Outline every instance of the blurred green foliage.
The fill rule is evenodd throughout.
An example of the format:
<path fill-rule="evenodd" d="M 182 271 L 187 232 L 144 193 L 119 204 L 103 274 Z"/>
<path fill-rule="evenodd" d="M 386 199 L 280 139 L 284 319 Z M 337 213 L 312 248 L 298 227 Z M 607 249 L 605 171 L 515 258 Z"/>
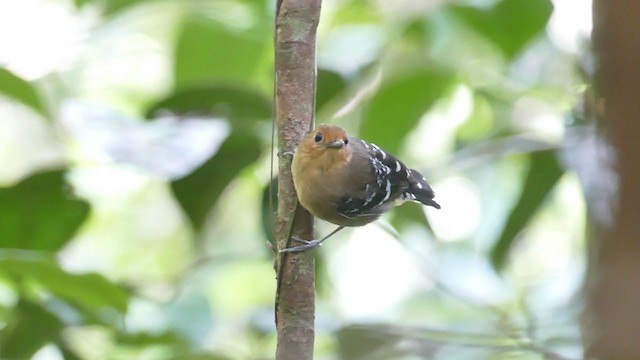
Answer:
<path fill-rule="evenodd" d="M 0 224 L 0 231 L 3 235 L 0 243 L 3 248 L 9 248 L 52 251 L 57 251 L 69 241 L 79 226 L 86 220 L 89 210 L 89 204 L 82 200 L 70 198 L 68 193 L 65 189 L 64 172 L 60 170 L 36 174 L 10 188 L 0 189 L 0 216 L 3 220 Z"/>
<path fill-rule="evenodd" d="M 176 198 L 190 218 L 195 228 L 200 229 L 203 225 L 211 207 L 218 199 L 223 190 L 243 168 L 255 162 L 260 155 L 260 146 L 259 141 L 255 136 L 240 133 L 232 135 L 226 139 L 216 154 L 191 174 L 172 183 L 172 188 Z"/>
<path fill-rule="evenodd" d="M 43 102 L 35 88 L 33 87 L 26 81 L 17 76 L 5 68 L 0 68 L 0 91 L 3 95 L 19 101 L 32 108 L 46 117 L 48 116 L 48 112 Z"/>
<path fill-rule="evenodd" d="M 387 84 L 382 84 L 380 89 L 373 97 L 369 107 L 365 110 L 363 124 L 361 129 L 362 137 L 371 140 L 393 153 L 397 153 L 404 138 L 416 125 L 422 116 L 444 93 L 453 80 L 451 74 L 444 72 L 443 69 L 423 71 L 419 69 L 414 69 L 403 77 L 394 79 Z M 392 122 L 393 126 L 388 125 Z"/>
<path fill-rule="evenodd" d="M 539 1 L 533 6 L 526 4 L 519 0 L 504 0 L 499 2 L 493 7 L 482 9 L 470 6 L 456 6 L 452 7 L 453 14 L 461 19 L 466 26 L 470 26 L 476 31 L 484 36 L 500 49 L 507 58 L 511 59 L 521 51 L 532 39 L 540 34 L 540 30 L 544 28 L 552 12 L 552 4 L 547 1 Z"/>
<path fill-rule="evenodd" d="M 61 0 L 45 6 L 75 26 L 66 64 L 29 61 L 0 52 L 0 136 L 3 167 L 0 176 L 0 358 L 131 359 L 267 359 L 274 355 L 273 295 L 275 284 L 268 234 L 273 72 L 273 0 L 185 1 Z M 573 65 L 581 54 L 564 51 L 553 42 L 547 28 L 554 8 L 550 1 L 499 0 L 495 1 L 392 2 L 359 0 L 325 0 L 319 33 L 317 110 L 320 122 L 334 122 L 396 154 L 429 178 L 444 209 L 431 212 L 411 203 L 396 210 L 380 223 L 340 235 L 318 251 L 318 303 L 316 355 L 318 359 L 463 358 L 517 359 L 576 358 L 580 353 L 576 299 L 584 269 L 584 200 L 573 171 L 562 159 L 573 127 L 571 110 L 585 85 Z M 34 50 L 69 34 L 50 31 L 35 21 L 29 24 L 44 42 L 20 44 Z M 22 5 L 5 3 L 0 11 L 11 13 Z"/>

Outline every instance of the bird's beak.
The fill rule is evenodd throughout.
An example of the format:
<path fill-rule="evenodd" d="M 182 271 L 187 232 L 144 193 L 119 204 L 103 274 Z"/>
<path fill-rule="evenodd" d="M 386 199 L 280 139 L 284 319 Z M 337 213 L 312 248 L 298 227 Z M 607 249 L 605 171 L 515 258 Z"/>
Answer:
<path fill-rule="evenodd" d="M 340 139 L 338 139 L 326 145 L 324 145 L 328 148 L 332 148 L 339 149 L 345 146 L 344 140 Z"/>

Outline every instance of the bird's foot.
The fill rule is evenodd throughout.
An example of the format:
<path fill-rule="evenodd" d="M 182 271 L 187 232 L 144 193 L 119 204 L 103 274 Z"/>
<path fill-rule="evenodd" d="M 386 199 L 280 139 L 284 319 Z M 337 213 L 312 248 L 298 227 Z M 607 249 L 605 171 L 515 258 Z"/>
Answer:
<path fill-rule="evenodd" d="M 281 254 L 283 252 L 303 252 L 309 250 L 314 249 L 321 246 L 324 239 L 312 240 L 304 240 L 299 238 L 295 236 L 292 236 L 292 239 L 303 243 L 303 245 L 295 246 L 280 250 Z"/>
<path fill-rule="evenodd" d="M 277 154 L 281 157 L 285 157 L 290 159 L 293 158 L 294 154 L 294 152 L 292 151 L 285 151 Z"/>

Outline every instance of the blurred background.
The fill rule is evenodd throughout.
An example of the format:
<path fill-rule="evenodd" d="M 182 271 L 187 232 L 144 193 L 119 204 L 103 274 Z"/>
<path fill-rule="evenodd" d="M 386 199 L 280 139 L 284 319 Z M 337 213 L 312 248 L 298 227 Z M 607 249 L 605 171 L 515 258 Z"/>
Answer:
<path fill-rule="evenodd" d="M 269 199 L 273 73 L 273 0 L 24 0 L 0 2 L 0 357 L 6 359 L 270 359 L 275 355 L 273 258 L 270 248 Z M 585 93 L 593 66 L 589 51 L 591 0 L 422 0 L 324 0 L 319 32 L 317 122 L 337 123 L 353 134 L 380 145 L 423 173 L 435 189 L 441 211 L 407 203 L 373 225 L 341 232 L 317 251 L 316 359 L 576 359 L 583 357 L 579 322 L 588 248 L 587 201 L 608 196 L 593 181 L 595 159 L 608 155 L 596 138 Z M 318 222 L 316 232 L 324 235 L 332 226 Z M 593 215 L 607 218 L 607 210 L 593 207 Z"/>

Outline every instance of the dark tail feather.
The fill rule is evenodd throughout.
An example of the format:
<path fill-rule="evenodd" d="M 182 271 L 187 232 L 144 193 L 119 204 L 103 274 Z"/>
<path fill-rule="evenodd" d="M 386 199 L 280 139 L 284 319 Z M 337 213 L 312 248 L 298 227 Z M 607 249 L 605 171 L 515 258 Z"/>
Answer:
<path fill-rule="evenodd" d="M 438 203 L 433 200 L 435 196 L 434 192 L 429 188 L 427 189 L 412 189 L 411 191 L 415 196 L 417 201 L 418 201 L 425 205 L 431 206 L 437 209 L 440 209 L 441 207 Z"/>
<path fill-rule="evenodd" d="M 414 195 L 416 200 L 427 206 L 431 206 L 439 210 L 441 207 L 438 203 L 433 200 L 435 194 L 430 185 L 426 181 L 424 177 L 417 171 L 413 169 L 410 169 L 410 173 L 408 178 L 410 185 L 409 192 Z"/>

